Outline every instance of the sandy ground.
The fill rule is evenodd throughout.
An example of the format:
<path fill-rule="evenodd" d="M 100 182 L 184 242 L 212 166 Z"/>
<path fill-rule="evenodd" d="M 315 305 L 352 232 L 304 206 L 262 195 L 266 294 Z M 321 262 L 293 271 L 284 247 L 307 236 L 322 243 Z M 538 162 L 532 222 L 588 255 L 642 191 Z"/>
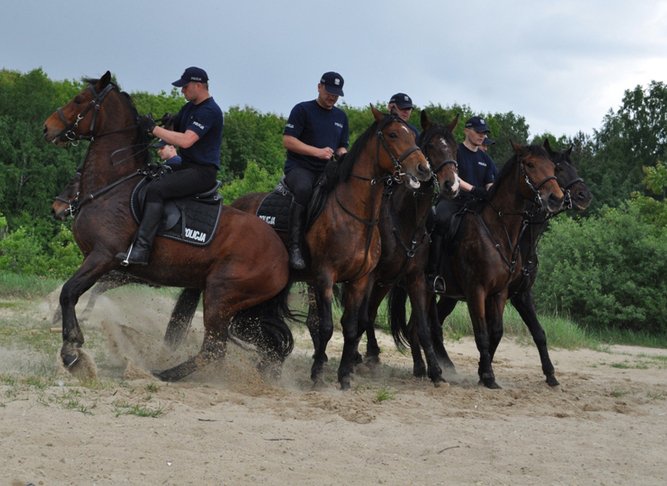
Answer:
<path fill-rule="evenodd" d="M 254 354 L 231 345 L 227 359 L 176 384 L 161 383 L 148 376 L 147 370 L 168 366 L 195 352 L 201 341 L 200 313 L 183 349 L 173 354 L 160 345 L 172 300 L 160 296 L 138 305 L 119 289 L 104 297 L 81 325 L 87 338 L 86 346 L 97 365 L 97 380 L 83 382 L 56 368 L 61 335 L 52 331 L 53 354 L 33 352 L 21 344 L 0 348 L 0 370 L 5 379 L 0 385 L 0 485 L 225 484 L 408 485 L 412 484 L 551 485 L 667 484 L 667 351 L 617 346 L 601 351 L 551 349 L 561 386 L 552 390 L 544 382 L 535 348 L 505 337 L 498 351 L 494 368 L 502 390 L 488 390 L 476 384 L 477 351 L 471 338 L 448 344 L 458 372 L 439 388 L 411 376 L 411 358 L 398 352 L 388 336 L 382 336 L 382 364 L 372 369 L 361 366 L 354 375 L 352 391 L 340 392 L 335 381 L 341 342 L 339 331 L 329 347 L 330 361 L 326 370 L 327 386 L 313 391 L 310 382 L 310 342 L 307 333 L 297 326 L 294 331 L 297 348 L 287 360 L 279 383 L 266 383 L 254 368 Z M 51 299 L 31 314 L 17 316 L 36 327 L 35 333 L 48 333 L 54 303 Z M 3 309 L 0 323 L 18 317 Z"/>

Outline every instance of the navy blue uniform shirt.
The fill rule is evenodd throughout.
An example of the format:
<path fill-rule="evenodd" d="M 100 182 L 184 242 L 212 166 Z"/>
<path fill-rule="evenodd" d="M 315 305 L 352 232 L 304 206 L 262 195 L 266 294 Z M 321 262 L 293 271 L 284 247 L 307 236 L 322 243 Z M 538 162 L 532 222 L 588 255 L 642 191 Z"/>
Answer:
<path fill-rule="evenodd" d="M 201 138 L 189 148 L 180 148 L 179 152 L 184 162 L 190 162 L 205 165 L 213 165 L 219 169 L 223 127 L 223 115 L 221 109 L 211 96 L 198 105 L 190 102 L 183 106 L 174 119 L 174 131 L 184 132 L 189 129 L 196 133 Z"/>
<path fill-rule="evenodd" d="M 349 144 L 349 131 L 347 115 L 341 109 L 334 107 L 330 110 L 321 107 L 315 100 L 298 103 L 291 111 L 284 130 L 284 135 L 293 136 L 306 144 L 320 148 L 329 147 L 335 151 L 341 147 L 347 148 Z M 328 160 L 287 151 L 287 159 L 285 163 L 285 173 L 289 172 L 293 167 L 298 166 L 316 172 L 322 172 Z"/>
<path fill-rule="evenodd" d="M 496 168 L 494 163 L 490 156 L 481 150 L 474 152 L 467 148 L 463 143 L 459 143 L 457 153 L 457 158 L 459 177 L 470 184 L 476 187 L 483 187 L 495 181 L 496 172 Z"/>

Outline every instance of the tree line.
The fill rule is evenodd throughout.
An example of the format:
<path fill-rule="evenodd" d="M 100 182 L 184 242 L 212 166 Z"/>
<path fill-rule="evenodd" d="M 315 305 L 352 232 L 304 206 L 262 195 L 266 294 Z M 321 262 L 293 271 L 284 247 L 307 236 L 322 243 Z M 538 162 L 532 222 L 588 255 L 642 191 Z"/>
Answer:
<path fill-rule="evenodd" d="M 667 267 L 667 207 L 665 203 L 667 168 L 664 164 L 667 143 L 667 84 L 656 81 L 626 90 L 617 109 L 610 108 L 596 131 L 569 136 L 547 133 L 529 138 L 529 124 L 523 116 L 513 113 L 482 113 L 491 129 L 491 135 L 497 142 L 488 152 L 500 167 L 511 155 L 510 140 L 521 143 L 541 143 L 546 137 L 557 148 L 573 147 L 572 156 L 580 174 L 595 196 L 592 206 L 583 214 L 567 212 L 555 219 L 539 246 L 541 269 L 535 289 L 540 312 L 559 312 L 590 328 L 613 328 L 667 333 Z M 31 273 L 61 278 L 69 277 L 82 258 L 71 238 L 68 225 L 54 222 L 50 216 L 50 204 L 84 159 L 87 142 L 63 149 L 45 143 L 42 136 L 42 123 L 57 107 L 62 106 L 87 84 L 85 80 L 52 81 L 40 68 L 26 73 L 0 69 L 0 270 Z M 226 203 L 247 192 L 270 190 L 281 177 L 285 154 L 282 145 L 283 116 L 259 111 L 249 106 L 231 106 L 226 112 L 219 178 L 224 182 L 222 194 Z M 185 101 L 175 87 L 170 93 L 129 92 L 139 113 L 159 115 L 176 112 Z M 463 121 L 474 114 L 469 106 L 454 104 L 446 106 L 432 104 L 418 108 L 427 110 L 430 118 L 444 124 L 459 116 L 456 139 L 463 140 Z M 356 107 L 340 104 L 350 121 L 350 136 L 352 142 L 374 121 L 369 107 Z M 419 110 L 414 110 L 410 122 L 419 127 Z"/>

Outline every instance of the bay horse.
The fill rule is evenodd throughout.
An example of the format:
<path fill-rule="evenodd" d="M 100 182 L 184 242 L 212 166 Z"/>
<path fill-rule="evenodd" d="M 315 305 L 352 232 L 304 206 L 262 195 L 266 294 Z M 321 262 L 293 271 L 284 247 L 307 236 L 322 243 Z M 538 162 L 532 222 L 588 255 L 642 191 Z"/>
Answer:
<path fill-rule="evenodd" d="M 565 195 L 564 205 L 559 212 L 550 212 L 536 204 L 527 211 L 526 229 L 521 235 L 519 242 L 521 257 L 521 272 L 514 277 L 509 285 L 510 300 L 526 325 L 537 348 L 546 382 L 550 387 L 558 386 L 559 383 L 555 375 L 555 369 L 549 355 L 545 331 L 537 317 L 532 289 L 537 277 L 538 263 L 537 244 L 548 227 L 549 222 L 554 216 L 567 209 L 586 210 L 592 201 L 592 195 L 588 187 L 579 176 L 571 158 L 572 146 L 563 151 L 556 151 L 551 148 L 549 140 L 545 139 L 543 145 L 550 158 L 555 164 L 555 173 L 558 183 Z M 458 300 L 446 295 L 439 298 L 436 306 L 438 319 L 433 328 L 435 349 L 443 366 L 453 370 L 454 366 L 449 357 L 443 344 L 442 325 L 446 317 L 450 315 Z"/>
<path fill-rule="evenodd" d="M 242 336 L 256 345 L 262 357 L 260 367 L 276 369 L 293 349 L 293 337 L 284 320 L 289 311 L 286 304 L 289 276 L 287 252 L 280 238 L 261 220 L 230 207 L 222 206 L 217 230 L 207 246 L 196 246 L 157 236 L 149 265 L 126 269 L 133 275 L 156 284 L 203 290 L 204 299 L 204 339 L 199 353 L 184 362 L 157 374 L 160 379 L 168 381 L 178 380 L 201 368 L 204 364 L 223 357 L 231 324 Z M 70 369 L 78 364 L 84 340 L 76 315 L 75 306 L 78 300 L 102 275 L 120 267 L 115 255 L 127 248 L 137 229 L 130 208 L 131 193 L 147 167 L 149 141 L 136 122 L 138 115 L 130 97 L 111 82 L 111 75 L 108 70 L 99 80 L 89 80 L 88 85 L 68 103 L 48 117 L 44 124 L 44 140 L 60 145 L 81 140 L 91 140 L 81 171 L 81 193 L 98 195 L 80 206 L 72 228 L 75 239 L 84 256 L 83 264 L 63 286 L 60 296 L 63 324 L 60 356 L 65 367 Z"/>
<path fill-rule="evenodd" d="M 520 242 L 527 225 L 528 212 L 537 204 L 543 211 L 550 214 L 558 212 L 562 207 L 564 195 L 556 179 L 556 166 L 545 149 L 538 145 L 522 146 L 512 142 L 514 154 L 503 167 L 490 191 L 487 199 L 476 208 L 466 206 L 459 231 L 445 256 L 446 297 L 466 301 L 473 326 L 475 340 L 480 356 L 478 371 L 481 384 L 491 389 L 500 388 L 496 381 L 492 366 L 493 357 L 503 335 L 503 312 L 510 293 L 509 284 L 521 275 L 522 269 Z M 416 371 L 421 358 L 418 339 L 415 335 L 415 325 L 405 326 L 404 296 L 397 292 L 392 298 L 390 308 L 392 332 L 397 346 L 409 342 Z M 439 325 L 438 317 L 431 311 L 432 326 Z"/>
<path fill-rule="evenodd" d="M 201 289 L 183 289 L 178 298 L 170 317 L 163 343 L 172 350 L 177 348 L 186 336 L 199 303 L 201 293 Z M 59 221 L 64 221 L 69 217 L 76 217 L 80 203 L 85 204 L 86 195 L 81 201 L 80 191 L 81 172 L 77 170 L 75 174 L 62 190 L 54 199 L 51 206 L 51 211 L 53 218 Z M 123 271 L 124 267 L 118 270 L 114 270 L 100 277 L 93 287 L 89 290 L 90 294 L 87 304 L 81 314 L 82 318 L 91 313 L 99 297 L 109 291 L 130 284 L 145 284 L 157 286 Z M 54 325 L 62 319 L 61 307 L 58 307 L 52 319 Z"/>
<path fill-rule="evenodd" d="M 428 291 L 424 274 L 429 254 L 430 240 L 430 216 L 435 194 L 451 199 L 459 193 L 458 166 L 456 160 L 457 144 L 453 131 L 458 122 L 458 115 L 446 126 L 434 123 L 430 120 L 426 111 L 422 110 L 420 117 L 422 130 L 417 141 L 432 169 L 435 179 L 435 185 L 423 185 L 415 191 L 404 185 L 390 186 L 388 196 L 383 204 L 379 224 L 382 245 L 380 259 L 370 278 L 371 289 L 368 300 L 368 310 L 360 328 L 361 332 L 365 331 L 367 336 L 366 360 L 371 363 L 378 363 L 380 351 L 375 334 L 375 321 L 378 309 L 383 299 L 397 282 L 403 281 L 408 289 L 413 315 L 416 321 L 419 340 L 428 360 L 428 376 L 436 384 L 443 379 L 433 347 L 427 316 Z"/>
<path fill-rule="evenodd" d="M 415 142 L 414 134 L 403 120 L 393 114 L 385 115 L 371 105 L 374 122 L 354 143 L 337 168 L 337 181 L 327 198 L 322 211 L 305 233 L 305 254 L 308 265 L 305 270 L 292 272 L 292 279 L 306 282 L 312 286 L 318 314 L 318 333 L 313 338 L 315 350 L 311 372 L 311 378 L 315 384 L 321 383 L 324 364 L 327 360 L 326 347 L 333 334 L 332 303 L 334 283 L 343 282 L 342 303 L 344 310 L 341 320 L 344 338 L 344 345 L 338 372 L 338 380 L 342 389 L 350 389 L 350 377 L 357 352 L 359 317 L 364 314 L 363 305 L 367 294 L 369 276 L 380 258 L 380 234 L 378 226 L 384 186 L 389 181 L 406 184 L 415 189 L 432 177 L 428 162 Z M 252 193 L 235 200 L 233 207 L 254 214 L 268 193 Z M 280 234 L 285 239 L 287 234 Z"/>

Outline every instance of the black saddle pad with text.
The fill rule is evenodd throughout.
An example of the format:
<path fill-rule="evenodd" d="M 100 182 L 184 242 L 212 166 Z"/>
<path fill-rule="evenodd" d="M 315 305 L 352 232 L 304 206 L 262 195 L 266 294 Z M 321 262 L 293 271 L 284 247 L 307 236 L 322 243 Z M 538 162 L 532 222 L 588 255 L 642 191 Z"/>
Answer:
<path fill-rule="evenodd" d="M 215 187 L 203 194 L 195 195 L 184 198 L 165 201 L 162 223 L 157 235 L 199 246 L 205 246 L 209 244 L 216 232 L 219 222 L 222 200 L 221 196 L 217 193 L 218 183 Z M 146 186 L 150 183 L 150 179 L 144 178 L 134 188 L 130 201 L 131 211 L 136 222 L 140 222 L 143 212 L 143 206 Z"/>

